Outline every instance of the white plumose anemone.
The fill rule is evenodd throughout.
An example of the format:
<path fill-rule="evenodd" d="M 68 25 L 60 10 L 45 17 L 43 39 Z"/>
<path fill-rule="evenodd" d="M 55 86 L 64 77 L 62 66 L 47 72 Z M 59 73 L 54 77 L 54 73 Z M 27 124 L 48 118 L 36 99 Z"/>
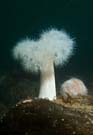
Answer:
<path fill-rule="evenodd" d="M 41 75 L 41 84 L 40 89 L 39 98 L 46 98 L 50 100 L 56 99 L 56 93 L 55 78 L 54 69 L 54 65 L 63 65 L 68 59 L 72 54 L 73 53 L 74 43 L 73 38 L 72 40 L 68 34 L 63 31 L 60 31 L 56 29 L 51 29 L 47 31 L 46 31 L 41 34 L 40 39 L 36 41 L 28 39 L 24 40 L 20 42 L 14 47 L 13 51 L 13 55 L 15 59 L 17 59 L 21 60 L 21 64 L 22 64 L 25 70 L 30 70 L 28 71 L 36 72 L 40 71 Z"/>
<path fill-rule="evenodd" d="M 84 83 L 79 79 L 75 78 L 72 78 L 64 82 L 61 86 L 60 92 L 64 99 L 67 99 L 69 97 L 75 98 L 79 96 L 86 96 L 88 93 L 88 91 Z"/>

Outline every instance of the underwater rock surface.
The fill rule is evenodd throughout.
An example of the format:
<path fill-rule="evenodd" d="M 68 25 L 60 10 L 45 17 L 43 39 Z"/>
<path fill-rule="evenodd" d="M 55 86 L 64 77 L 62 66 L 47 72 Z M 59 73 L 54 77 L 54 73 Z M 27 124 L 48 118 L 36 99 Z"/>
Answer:
<path fill-rule="evenodd" d="M 0 123 L 0 134 L 5 135 L 49 135 L 93 135 L 93 97 L 81 97 L 77 99 L 70 99 L 69 101 L 65 102 L 61 99 L 63 98 L 57 99 L 58 100 L 52 102 L 44 99 L 29 100 L 25 101 L 27 100 L 22 101 L 17 104 L 12 108 L 10 110 L 1 120 Z"/>

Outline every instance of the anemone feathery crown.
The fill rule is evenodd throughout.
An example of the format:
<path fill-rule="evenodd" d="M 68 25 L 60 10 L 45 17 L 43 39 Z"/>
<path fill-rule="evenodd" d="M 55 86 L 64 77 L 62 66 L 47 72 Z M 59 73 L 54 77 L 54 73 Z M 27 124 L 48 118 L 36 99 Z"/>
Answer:
<path fill-rule="evenodd" d="M 74 42 L 67 33 L 61 30 L 60 31 L 56 29 L 52 29 L 45 31 L 41 34 L 40 39 L 39 39 L 36 41 L 28 39 L 26 39 L 18 43 L 16 47 L 15 46 L 13 50 L 13 54 L 15 58 L 21 60 L 21 62 L 24 68 L 25 69 L 33 72 L 33 71 L 37 72 L 37 71 L 42 69 L 42 67 L 46 62 L 51 61 L 56 65 L 63 65 L 65 61 L 66 62 L 73 52 L 73 48 Z"/>

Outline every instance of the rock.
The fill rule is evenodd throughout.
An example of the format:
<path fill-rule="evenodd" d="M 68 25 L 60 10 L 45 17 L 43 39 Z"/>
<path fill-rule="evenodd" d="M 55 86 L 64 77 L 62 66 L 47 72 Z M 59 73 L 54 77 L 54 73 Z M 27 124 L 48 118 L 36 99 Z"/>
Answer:
<path fill-rule="evenodd" d="M 1 123 L 0 124 L 0 135 L 2 132 L 2 135 L 8 134 L 11 135 L 46 135 L 93 135 L 93 97 L 81 97 L 78 99 L 68 99 L 70 100 L 66 102 L 65 103 L 61 97 L 60 98 L 54 101 L 50 101 L 45 99 L 28 100 L 22 101 L 17 104 L 12 108 L 10 110 L 3 118 Z"/>

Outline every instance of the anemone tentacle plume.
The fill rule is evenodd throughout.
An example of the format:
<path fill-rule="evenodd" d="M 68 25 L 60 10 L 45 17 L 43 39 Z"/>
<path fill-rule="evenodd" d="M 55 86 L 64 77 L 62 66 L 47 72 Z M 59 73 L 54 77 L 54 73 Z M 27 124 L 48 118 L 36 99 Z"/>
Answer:
<path fill-rule="evenodd" d="M 42 39 L 41 42 L 42 42 L 41 44 L 45 46 L 44 49 L 46 49 L 47 52 L 50 53 L 50 54 L 52 57 L 55 65 L 63 65 L 70 57 L 73 53 L 73 45 L 75 45 L 75 41 L 72 39 L 70 37 L 66 32 L 60 30 L 59 32 L 57 29 L 51 29 L 50 31 L 46 31 L 42 33 L 41 38 Z M 48 46 L 50 47 L 47 47 Z"/>
<path fill-rule="evenodd" d="M 40 92 L 39 97 L 42 98 L 47 98 L 51 100 L 55 99 L 56 97 L 56 89 L 55 82 L 54 67 L 54 63 L 57 67 L 59 65 L 63 65 L 70 57 L 73 53 L 74 43 L 75 43 L 73 39 L 71 39 L 69 35 L 65 32 L 60 30 L 60 31 L 56 29 L 51 29 L 42 33 L 41 34 L 40 39 L 39 39 L 36 41 L 28 39 L 26 39 L 20 42 L 15 46 L 13 50 L 13 54 L 14 58 L 20 60 L 22 65 L 25 70 L 29 71 L 36 72 L 40 71 L 41 73 L 41 81 Z"/>

